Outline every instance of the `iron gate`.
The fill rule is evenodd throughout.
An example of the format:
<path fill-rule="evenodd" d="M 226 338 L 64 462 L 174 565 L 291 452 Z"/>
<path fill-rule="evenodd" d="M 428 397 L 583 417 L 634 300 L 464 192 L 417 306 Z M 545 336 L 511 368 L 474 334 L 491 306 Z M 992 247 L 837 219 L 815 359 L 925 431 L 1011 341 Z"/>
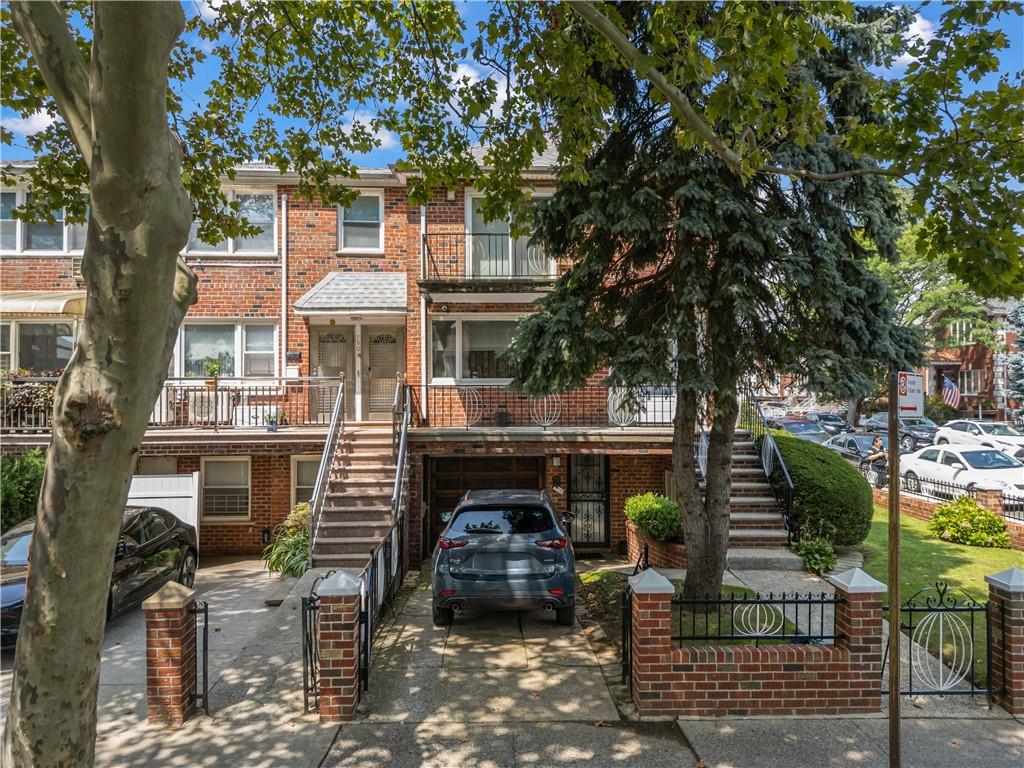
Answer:
<path fill-rule="evenodd" d="M 568 509 L 575 515 L 571 530 L 574 547 L 610 547 L 609 514 L 609 485 L 608 456 L 596 454 L 575 454 L 570 456 L 569 473 Z"/>
<path fill-rule="evenodd" d="M 302 635 L 304 712 L 319 711 L 319 665 L 318 620 L 320 600 L 317 590 L 321 582 L 335 571 L 331 570 L 315 579 L 307 596 L 301 597 L 301 623 Z"/>
<path fill-rule="evenodd" d="M 993 690 L 992 648 L 993 633 L 1001 633 L 1005 642 L 1005 629 L 1001 615 L 990 602 L 980 603 L 965 592 L 954 593 L 946 582 L 938 581 L 932 586 L 921 589 L 904 602 L 899 611 L 899 628 L 909 639 L 910 654 L 902 653 L 904 668 L 901 672 L 901 695 L 973 695 L 984 694 L 991 699 L 1001 691 Z M 883 692 L 887 694 L 889 648 L 887 640 L 882 670 Z M 883 608 L 890 623 L 890 640 L 892 635 L 891 605 Z"/>

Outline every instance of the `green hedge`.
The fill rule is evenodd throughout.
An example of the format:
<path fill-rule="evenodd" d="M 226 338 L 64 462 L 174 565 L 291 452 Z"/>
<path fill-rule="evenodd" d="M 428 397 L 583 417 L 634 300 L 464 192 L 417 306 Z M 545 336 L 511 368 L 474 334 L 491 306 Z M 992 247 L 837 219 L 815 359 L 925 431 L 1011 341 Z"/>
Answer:
<path fill-rule="evenodd" d="M 34 450 L 27 453 L 0 455 L 0 531 L 4 532 L 21 522 L 35 515 L 45 467 L 45 456 L 40 450 Z"/>
<path fill-rule="evenodd" d="M 833 545 L 849 546 L 863 542 L 869 533 L 873 512 L 872 490 L 859 471 L 834 451 L 820 445 L 783 434 L 773 434 L 794 485 L 793 514 L 791 520 L 797 539 L 806 528 L 809 537 L 829 539 Z M 782 483 L 781 474 L 777 468 L 771 480 L 778 490 Z"/>
<path fill-rule="evenodd" d="M 976 500 L 965 496 L 942 505 L 937 509 L 928 523 L 929 530 L 940 539 L 970 546 L 983 547 L 1010 548 L 1011 542 L 1005 521 L 994 513 L 980 506 Z"/>
<path fill-rule="evenodd" d="M 625 503 L 625 517 L 634 523 L 641 532 L 658 541 L 682 541 L 683 537 L 679 505 L 666 497 L 652 492 L 631 496 Z"/>

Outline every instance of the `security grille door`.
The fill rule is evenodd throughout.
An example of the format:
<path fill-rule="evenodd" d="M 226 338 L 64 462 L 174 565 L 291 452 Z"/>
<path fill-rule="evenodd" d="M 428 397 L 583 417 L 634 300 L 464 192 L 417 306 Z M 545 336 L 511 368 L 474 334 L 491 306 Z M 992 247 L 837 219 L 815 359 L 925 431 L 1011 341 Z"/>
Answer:
<path fill-rule="evenodd" d="M 397 335 L 394 331 L 371 330 L 369 348 L 369 370 L 370 412 L 388 412 L 392 408 L 395 388 L 397 383 L 399 370 L 399 347 Z"/>
<path fill-rule="evenodd" d="M 342 330 L 334 329 L 321 329 L 317 338 L 317 354 L 315 375 L 319 376 L 335 378 L 340 376 L 346 364 L 347 352 L 346 348 L 347 340 L 346 334 Z M 333 383 L 324 383 L 317 386 L 315 390 L 315 411 L 320 419 L 330 420 L 338 390 L 338 385 Z"/>
<path fill-rule="evenodd" d="M 569 509 L 576 517 L 570 529 L 575 547 L 610 547 L 609 530 L 609 491 L 608 456 L 589 454 L 570 455 L 569 474 Z"/>

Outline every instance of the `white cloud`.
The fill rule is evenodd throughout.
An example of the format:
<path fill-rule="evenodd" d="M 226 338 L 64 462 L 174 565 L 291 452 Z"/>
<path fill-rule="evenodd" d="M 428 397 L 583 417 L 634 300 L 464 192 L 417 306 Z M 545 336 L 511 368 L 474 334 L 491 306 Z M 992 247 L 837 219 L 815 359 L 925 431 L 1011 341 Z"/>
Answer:
<path fill-rule="evenodd" d="M 205 21 L 209 22 L 215 20 L 219 14 L 221 2 L 218 0 L 194 0 L 198 15 Z"/>
<path fill-rule="evenodd" d="M 492 117 L 500 115 L 502 105 L 506 100 L 506 78 L 496 73 L 485 75 L 475 66 L 467 62 L 463 62 L 457 66 L 454 78 L 456 85 L 462 85 L 464 80 L 473 85 L 486 78 L 493 80 L 496 87 L 496 99 L 489 112 Z"/>
<path fill-rule="evenodd" d="M 915 18 L 904 35 L 904 38 L 909 45 L 918 41 L 927 43 L 934 38 L 936 26 L 935 23 L 925 18 L 920 14 L 916 14 Z M 896 63 L 905 66 L 916 60 L 915 56 L 908 52 L 905 52 L 895 59 Z"/>
<path fill-rule="evenodd" d="M 26 117 L 6 117 L 2 118 L 2 122 L 5 128 L 14 133 L 24 135 L 31 135 L 46 129 L 55 122 L 54 117 L 43 111 L 38 111 Z"/>
<path fill-rule="evenodd" d="M 349 120 L 342 125 L 342 130 L 347 133 L 351 131 L 352 127 L 357 123 L 373 131 L 373 134 L 378 143 L 378 149 L 388 150 L 394 149 L 399 146 L 399 140 L 396 134 L 382 127 L 378 128 L 375 131 L 372 126 L 373 114 L 363 111 L 355 111 Z"/>

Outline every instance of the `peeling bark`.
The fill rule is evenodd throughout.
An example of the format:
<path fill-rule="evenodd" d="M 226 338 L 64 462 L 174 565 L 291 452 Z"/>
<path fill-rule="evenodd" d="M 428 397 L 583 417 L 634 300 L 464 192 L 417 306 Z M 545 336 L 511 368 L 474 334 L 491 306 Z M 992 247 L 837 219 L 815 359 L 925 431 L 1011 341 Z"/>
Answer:
<path fill-rule="evenodd" d="M 90 167 L 90 221 L 83 262 L 87 304 L 72 357 L 56 388 L 52 435 L 31 550 L 28 583 L 3 746 L 5 766 L 87 766 L 93 764 L 100 657 L 113 559 L 135 455 L 166 372 L 177 330 L 189 305 L 195 301 L 195 278 L 179 259 L 191 222 L 191 207 L 180 177 L 180 148 L 167 123 L 166 99 L 170 51 L 184 28 L 184 13 L 179 3 L 95 3 L 92 54 L 86 91 L 68 47 L 70 35 L 54 3 L 13 3 L 11 11 Z M 85 147 L 76 126 L 84 119 L 89 128 Z"/>

